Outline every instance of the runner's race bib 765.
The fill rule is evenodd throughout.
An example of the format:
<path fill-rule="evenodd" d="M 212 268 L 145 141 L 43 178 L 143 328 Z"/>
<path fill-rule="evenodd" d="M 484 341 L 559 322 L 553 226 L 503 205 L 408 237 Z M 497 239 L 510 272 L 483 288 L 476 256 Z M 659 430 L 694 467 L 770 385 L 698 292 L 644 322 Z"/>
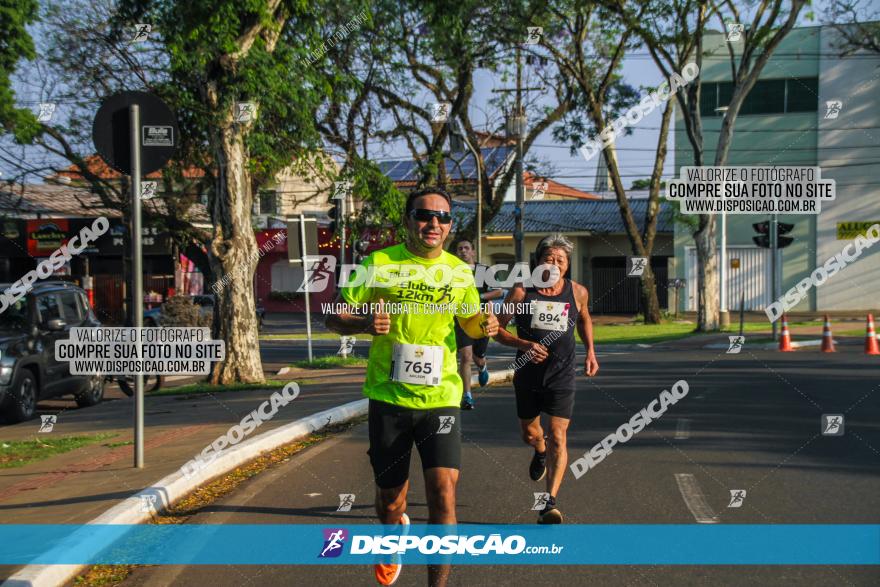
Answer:
<path fill-rule="evenodd" d="M 440 384 L 442 377 L 442 370 L 444 354 L 444 348 L 439 346 L 431 346 L 412 344 L 395 344 L 393 348 L 391 368 L 391 379 L 399 382 L 422 385 L 435 386 Z"/>
<path fill-rule="evenodd" d="M 567 331 L 568 327 L 570 304 L 568 303 L 537 300 L 532 303 L 531 311 L 532 313 L 531 324 L 531 328 L 536 329 L 554 331 Z"/>

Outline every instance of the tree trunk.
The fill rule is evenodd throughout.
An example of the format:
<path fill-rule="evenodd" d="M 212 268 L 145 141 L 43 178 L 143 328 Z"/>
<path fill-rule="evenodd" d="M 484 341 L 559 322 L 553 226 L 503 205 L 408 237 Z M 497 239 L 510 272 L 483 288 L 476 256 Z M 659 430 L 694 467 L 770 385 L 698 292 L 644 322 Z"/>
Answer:
<path fill-rule="evenodd" d="M 214 237 L 211 246 L 211 263 L 216 281 L 228 274 L 235 276 L 218 292 L 217 309 L 215 316 L 215 331 L 226 344 L 226 360 L 214 364 L 211 382 L 217 384 L 228 384 L 234 382 L 260 382 L 264 380 L 260 356 L 253 279 L 258 260 L 256 239 L 252 228 L 251 213 L 253 202 L 250 174 L 247 168 L 248 156 L 241 127 L 230 122 L 221 130 L 217 147 L 219 175 L 213 206 Z"/>
<path fill-rule="evenodd" d="M 649 257 L 646 266 L 640 280 L 642 304 L 645 324 L 659 324 L 661 321 L 661 312 L 657 293 L 655 276 L 650 265 L 650 259 Z"/>
<path fill-rule="evenodd" d="M 702 215 L 700 219 L 700 227 L 694 234 L 696 248 L 698 268 L 698 307 L 697 330 L 703 332 L 717 331 L 720 325 L 719 284 L 716 256 L 716 217 L 712 215 Z"/>

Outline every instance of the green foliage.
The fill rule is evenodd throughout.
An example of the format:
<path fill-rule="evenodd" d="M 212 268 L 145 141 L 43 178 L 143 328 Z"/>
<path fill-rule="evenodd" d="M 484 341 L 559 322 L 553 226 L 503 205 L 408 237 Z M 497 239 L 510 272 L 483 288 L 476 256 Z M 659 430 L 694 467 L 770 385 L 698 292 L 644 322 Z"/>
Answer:
<path fill-rule="evenodd" d="M 691 234 L 695 234 L 699 228 L 699 215 L 693 214 L 683 214 L 681 211 L 681 203 L 676 200 L 669 200 L 661 196 L 660 201 L 661 205 L 666 205 L 672 210 L 673 222 L 684 226 Z"/>
<path fill-rule="evenodd" d="M 21 58 L 32 61 L 36 56 L 33 40 L 27 29 L 28 25 L 37 21 L 39 7 L 37 0 L 0 0 L 0 56 L 0 124 L 5 132 L 12 132 L 18 141 L 27 142 L 37 133 L 40 126 L 34 114 L 28 110 L 15 107 L 15 93 L 12 87 L 11 79 Z"/>

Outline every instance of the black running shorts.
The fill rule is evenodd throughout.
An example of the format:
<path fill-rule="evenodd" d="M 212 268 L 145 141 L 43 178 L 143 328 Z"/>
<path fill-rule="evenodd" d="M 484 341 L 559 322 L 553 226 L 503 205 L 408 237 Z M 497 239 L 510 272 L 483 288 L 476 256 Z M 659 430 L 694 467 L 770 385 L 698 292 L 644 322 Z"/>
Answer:
<path fill-rule="evenodd" d="M 514 378 L 514 386 L 516 399 L 517 417 L 523 420 L 532 420 L 543 412 L 549 415 L 568 419 L 572 417 L 575 395 L 575 388 L 567 386 L 562 386 L 558 388 L 544 388 L 530 384 L 527 377 L 516 377 L 521 374 L 518 371 Z"/>
<path fill-rule="evenodd" d="M 418 450 L 423 470 L 438 467 L 460 469 L 461 451 L 460 428 L 460 409 L 455 407 L 420 410 L 406 408 L 370 399 L 368 417 L 370 443 L 368 453 L 378 487 L 388 489 L 400 486 L 408 480 L 413 443 Z"/>
<path fill-rule="evenodd" d="M 456 344 L 458 349 L 468 346 L 472 346 L 472 351 L 475 356 L 479 358 L 485 358 L 487 351 L 489 341 L 488 337 L 481 338 L 476 340 L 470 337 L 459 325 L 457 321 L 455 323 L 455 328 Z"/>

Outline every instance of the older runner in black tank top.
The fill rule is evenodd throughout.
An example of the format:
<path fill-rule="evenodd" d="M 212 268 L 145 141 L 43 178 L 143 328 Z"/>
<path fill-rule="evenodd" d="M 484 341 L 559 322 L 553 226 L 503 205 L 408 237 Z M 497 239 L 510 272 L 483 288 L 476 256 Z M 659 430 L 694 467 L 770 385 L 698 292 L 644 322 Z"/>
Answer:
<path fill-rule="evenodd" d="M 536 259 L 539 265 L 558 270 L 557 277 L 548 279 L 549 271 L 543 271 L 547 287 L 517 286 L 511 290 L 499 319 L 498 342 L 518 349 L 514 381 L 517 409 L 523 441 L 535 449 L 529 467 L 529 475 L 534 482 L 546 478 L 547 495 L 537 523 L 562 523 L 562 515 L 556 505 L 556 498 L 568 463 L 566 434 L 573 411 L 576 382 L 575 340 L 574 331 L 576 327 L 586 348 L 584 373 L 591 377 L 599 370 L 593 346 L 592 325 L 588 310 L 588 293 L 585 287 L 564 277 L 571 263 L 572 243 L 560 233 L 543 238 L 536 250 Z M 516 336 L 504 330 L 512 317 L 511 308 L 515 312 L 517 331 Z M 547 437 L 541 422 L 541 413 L 549 416 L 545 425 L 549 428 Z"/>
<path fill-rule="evenodd" d="M 564 279 L 563 291 L 557 295 L 546 295 L 541 293 L 534 287 L 526 288 L 524 302 L 517 308 L 527 310 L 532 306 L 530 311 L 516 313 L 517 338 L 540 343 L 548 350 L 548 359 L 538 364 L 532 363 L 529 358 L 524 357 L 527 351 L 518 350 L 516 365 L 523 365 L 515 371 L 514 379 L 515 385 L 530 389 L 537 393 L 558 392 L 562 394 L 575 391 L 575 329 L 578 312 L 571 281 Z M 562 413 L 549 413 L 570 418 L 571 412 L 569 408 Z"/>

